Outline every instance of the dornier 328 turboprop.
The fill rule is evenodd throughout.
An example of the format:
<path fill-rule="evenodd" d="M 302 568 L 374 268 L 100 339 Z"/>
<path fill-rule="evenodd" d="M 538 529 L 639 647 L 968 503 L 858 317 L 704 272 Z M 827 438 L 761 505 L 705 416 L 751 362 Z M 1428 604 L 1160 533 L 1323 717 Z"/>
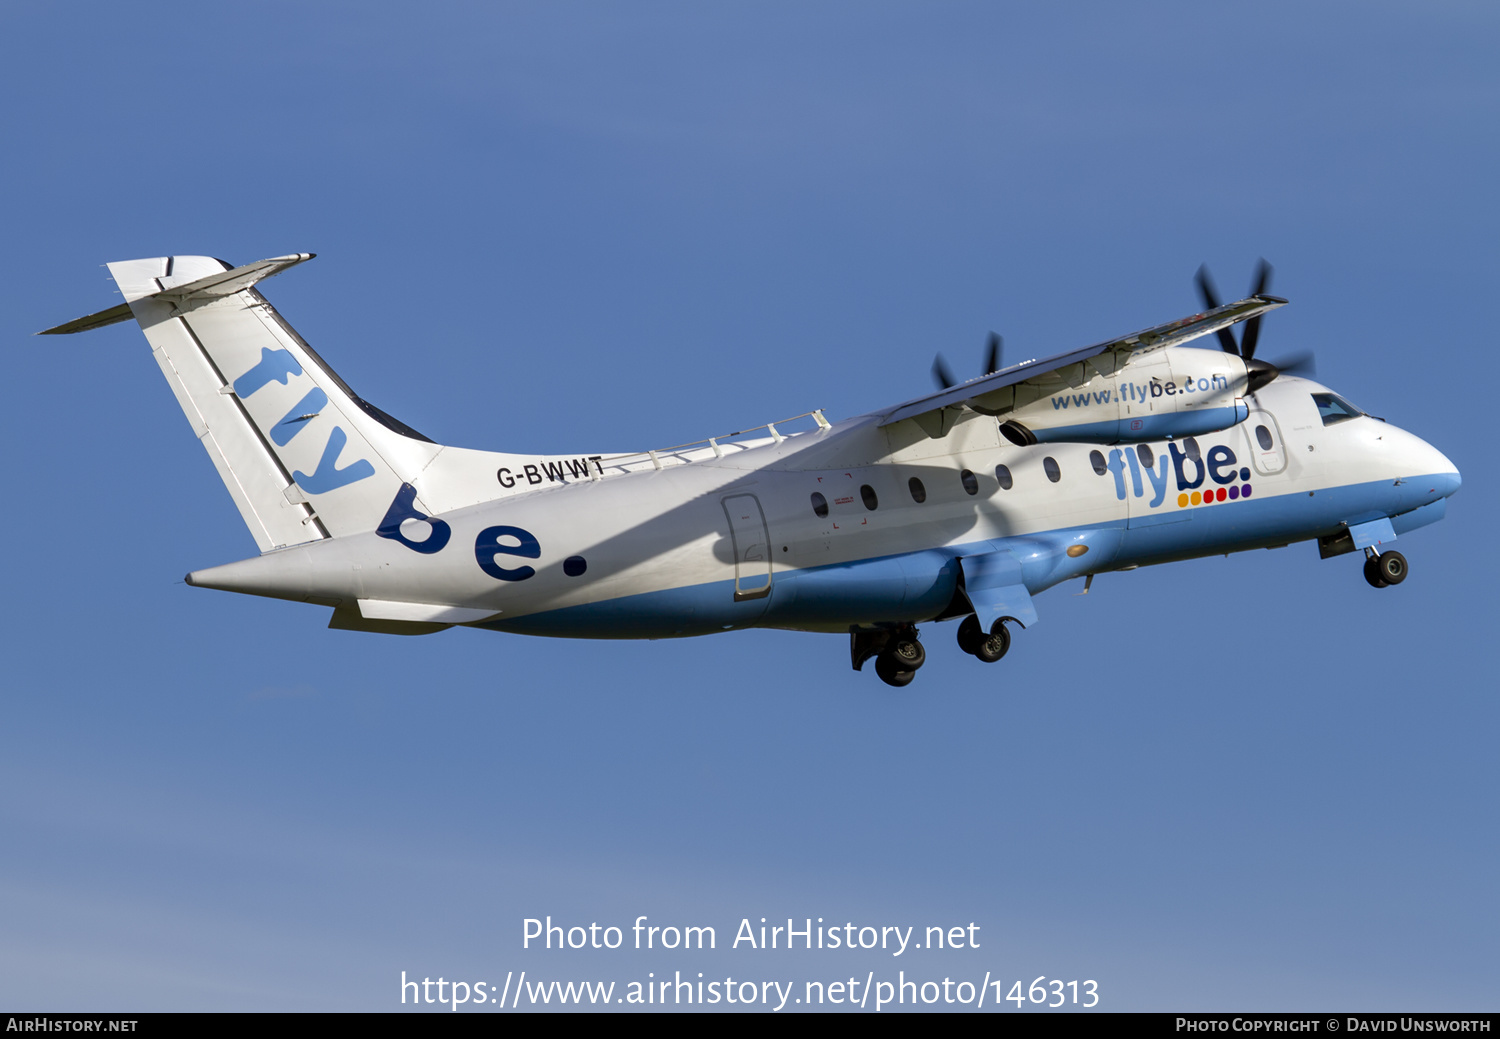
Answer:
<path fill-rule="evenodd" d="M 1016 629 L 1037 621 L 1033 596 L 1065 580 L 1175 560 L 1315 539 L 1323 558 L 1363 550 L 1365 579 L 1378 588 L 1403 582 L 1406 560 L 1389 546 L 1398 536 L 1441 518 L 1461 476 L 1441 452 L 1297 373 L 1306 363 L 1256 359 L 1262 316 L 1286 302 L 1268 294 L 1265 265 L 1250 297 L 1221 305 L 1205 270 L 1197 279 L 1206 309 L 1183 319 L 1053 357 L 1003 366 L 995 337 L 983 375 L 959 384 L 937 360 L 938 391 L 834 424 L 818 412 L 725 437 L 650 452 L 581 451 L 525 456 L 439 445 L 359 397 L 264 299 L 256 283 L 313 257 L 300 253 L 238 267 L 207 257 L 179 256 L 110 263 L 126 303 L 47 331 L 72 333 L 134 318 L 260 549 L 260 556 L 189 573 L 187 584 L 330 606 L 332 628 L 419 635 L 459 625 L 526 634 L 587 638 L 669 638 L 757 626 L 848 634 L 855 670 L 871 658 L 885 683 L 907 685 L 926 659 L 917 624 L 955 619 L 959 646 L 983 662 L 1003 658 Z M 1219 350 L 1184 345 L 1216 334 Z"/>

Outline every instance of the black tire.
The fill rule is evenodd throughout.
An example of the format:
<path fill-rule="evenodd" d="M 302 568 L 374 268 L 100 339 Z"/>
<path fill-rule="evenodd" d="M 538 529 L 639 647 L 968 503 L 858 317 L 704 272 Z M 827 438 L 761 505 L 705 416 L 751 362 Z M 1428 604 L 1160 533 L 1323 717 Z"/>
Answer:
<path fill-rule="evenodd" d="M 1408 573 L 1408 565 L 1404 556 L 1399 552 L 1392 550 L 1381 554 L 1377 558 L 1378 567 L 1380 575 L 1388 585 L 1397 585 L 1404 581 Z"/>
<path fill-rule="evenodd" d="M 925 650 L 919 641 L 914 638 L 899 638 L 892 641 L 885 652 L 889 654 L 898 665 L 900 670 L 917 671 L 925 662 L 926 657 Z"/>
<path fill-rule="evenodd" d="M 997 620 L 993 626 L 990 634 L 981 639 L 974 654 L 981 662 L 992 663 L 997 662 L 1004 657 L 1010 648 L 1011 636 L 1003 620 Z"/>
<path fill-rule="evenodd" d="M 984 632 L 976 615 L 971 614 L 962 621 L 957 632 L 957 641 L 961 650 L 973 656 L 984 637 Z"/>
<path fill-rule="evenodd" d="M 1379 557 L 1368 557 L 1365 562 L 1363 570 L 1365 579 L 1373 588 L 1385 588 L 1389 584 L 1382 575 L 1379 563 Z"/>
<path fill-rule="evenodd" d="M 911 683 L 915 676 L 915 671 L 903 669 L 893 656 L 888 652 L 883 652 L 876 657 L 875 670 L 877 675 L 883 682 L 894 687 L 903 687 Z"/>

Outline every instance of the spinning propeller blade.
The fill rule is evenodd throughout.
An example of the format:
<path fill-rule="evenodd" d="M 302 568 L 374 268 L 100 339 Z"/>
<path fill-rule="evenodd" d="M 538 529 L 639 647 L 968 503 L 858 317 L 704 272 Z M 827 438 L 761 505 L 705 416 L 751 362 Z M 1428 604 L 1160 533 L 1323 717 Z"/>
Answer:
<path fill-rule="evenodd" d="M 1261 314 L 1246 321 L 1241 343 L 1241 355 L 1247 362 L 1252 360 L 1258 342 L 1261 319 Z M 1268 287 L 1272 269 L 1263 258 L 1259 262 L 1256 278 L 1251 295 L 1262 295 Z"/>
<path fill-rule="evenodd" d="M 991 332 L 988 337 L 985 364 L 980 375 L 990 375 L 1000 369 L 1003 345 L 1003 340 L 998 334 Z M 948 389 L 956 385 L 957 381 L 940 351 L 935 357 L 931 371 L 934 380 L 940 389 Z"/>
<path fill-rule="evenodd" d="M 1196 277 L 1196 282 L 1206 310 L 1217 309 L 1221 304 L 1217 291 L 1213 284 L 1205 264 L 1199 267 Z M 1222 351 L 1238 355 L 1239 351 L 1230 328 L 1222 328 L 1216 332 Z"/>
<path fill-rule="evenodd" d="M 1312 353 L 1303 353 L 1290 357 L 1282 364 L 1255 360 L 1254 355 L 1258 345 L 1262 316 L 1256 315 L 1246 321 L 1241 339 L 1237 344 L 1230 328 L 1218 329 L 1217 334 L 1222 350 L 1242 357 L 1249 375 L 1247 392 L 1252 393 L 1265 386 L 1280 374 L 1311 374 L 1316 370 Z M 1205 307 L 1212 310 L 1220 305 L 1219 296 L 1205 264 L 1199 268 L 1195 280 Z M 1273 269 L 1263 257 L 1258 263 L 1251 291 L 1251 296 L 1264 296 L 1269 287 Z"/>
<path fill-rule="evenodd" d="M 931 370 L 932 376 L 940 389 L 947 389 L 956 384 L 956 380 L 940 352 L 935 357 Z"/>

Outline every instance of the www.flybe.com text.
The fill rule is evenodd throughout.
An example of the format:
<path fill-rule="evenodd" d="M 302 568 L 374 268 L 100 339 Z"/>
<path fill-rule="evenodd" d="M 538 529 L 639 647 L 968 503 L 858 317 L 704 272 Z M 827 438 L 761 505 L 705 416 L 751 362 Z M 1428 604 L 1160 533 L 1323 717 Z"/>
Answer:
<path fill-rule="evenodd" d="M 1071 407 L 1083 408 L 1092 405 L 1105 405 L 1113 403 L 1135 403 L 1177 394 L 1208 393 L 1218 392 L 1229 388 L 1229 381 L 1224 375 L 1216 374 L 1209 377 L 1200 378 L 1186 377 L 1179 385 L 1177 381 L 1153 379 L 1144 383 L 1127 382 L 1112 390 L 1101 390 L 1067 394 L 1049 398 L 1055 410 L 1062 410 Z"/>

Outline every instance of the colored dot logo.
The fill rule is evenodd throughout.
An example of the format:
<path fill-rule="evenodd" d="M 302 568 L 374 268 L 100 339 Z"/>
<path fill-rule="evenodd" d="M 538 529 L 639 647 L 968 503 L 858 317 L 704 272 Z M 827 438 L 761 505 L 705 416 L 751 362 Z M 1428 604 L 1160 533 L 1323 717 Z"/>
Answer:
<path fill-rule="evenodd" d="M 1252 494 L 1252 486 L 1247 482 L 1242 484 L 1236 484 L 1226 488 L 1222 487 L 1200 491 L 1179 494 L 1177 502 L 1179 508 L 1210 504 L 1228 500 L 1249 499 Z M 1241 479 L 1248 477 L 1248 470 L 1241 470 Z"/>

